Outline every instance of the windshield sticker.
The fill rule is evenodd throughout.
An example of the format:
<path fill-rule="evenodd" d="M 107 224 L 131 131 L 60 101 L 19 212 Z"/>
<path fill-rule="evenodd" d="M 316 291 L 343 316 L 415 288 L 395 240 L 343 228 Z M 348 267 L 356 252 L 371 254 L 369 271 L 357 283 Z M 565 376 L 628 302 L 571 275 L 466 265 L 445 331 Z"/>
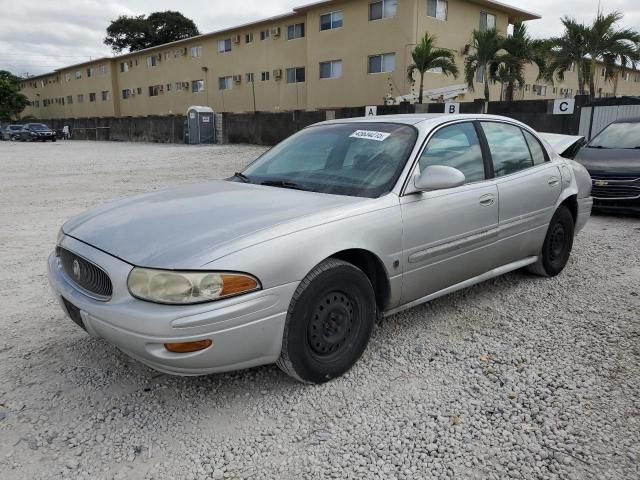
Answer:
<path fill-rule="evenodd" d="M 374 131 L 364 130 L 358 130 L 349 136 L 352 138 L 355 138 L 371 140 L 382 142 L 388 138 L 391 134 L 390 133 Z"/>

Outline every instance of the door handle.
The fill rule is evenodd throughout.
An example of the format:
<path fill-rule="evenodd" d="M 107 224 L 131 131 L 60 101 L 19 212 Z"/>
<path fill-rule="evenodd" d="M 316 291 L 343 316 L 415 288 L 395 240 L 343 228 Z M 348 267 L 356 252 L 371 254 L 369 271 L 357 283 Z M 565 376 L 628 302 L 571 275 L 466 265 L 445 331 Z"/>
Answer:
<path fill-rule="evenodd" d="M 548 179 L 548 184 L 553 187 L 554 186 L 558 185 L 558 184 L 560 181 L 559 177 L 553 176 Z"/>
<path fill-rule="evenodd" d="M 495 199 L 494 195 L 490 194 L 486 194 L 481 197 L 479 202 L 480 204 L 481 205 L 486 207 L 491 206 L 495 203 Z"/>

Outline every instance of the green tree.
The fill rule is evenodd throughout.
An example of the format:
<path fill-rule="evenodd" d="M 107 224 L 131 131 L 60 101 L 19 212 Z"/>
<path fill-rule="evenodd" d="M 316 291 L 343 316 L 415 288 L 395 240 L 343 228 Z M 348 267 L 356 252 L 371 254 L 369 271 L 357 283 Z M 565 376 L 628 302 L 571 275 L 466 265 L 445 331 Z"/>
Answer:
<path fill-rule="evenodd" d="M 195 36 L 200 34 L 194 22 L 177 11 L 153 12 L 148 17 L 144 15 L 136 16 L 121 16 L 110 23 L 104 43 L 111 48 L 116 54 L 126 49 L 131 52 Z"/>
<path fill-rule="evenodd" d="M 440 69 L 442 73 L 446 76 L 450 75 L 457 79 L 458 75 L 458 68 L 455 62 L 455 57 L 454 53 L 445 49 L 434 48 L 434 44 L 437 38 L 426 33 L 419 43 L 412 52 L 413 63 L 407 68 L 408 78 L 410 82 L 414 82 L 414 72 L 418 73 L 420 79 L 419 88 L 419 96 L 418 103 L 423 104 L 424 76 L 427 71 L 433 69 Z"/>
<path fill-rule="evenodd" d="M 498 33 L 496 29 L 490 29 L 485 31 L 474 30 L 472 35 L 471 42 L 464 47 L 463 52 L 465 56 L 465 78 L 469 88 L 472 91 L 476 90 L 474 85 L 476 76 L 482 74 L 484 86 L 484 96 L 487 103 L 490 99 L 489 82 L 495 83 L 497 71 L 501 62 L 501 57 L 500 52 L 503 46 L 504 38 Z"/>
<path fill-rule="evenodd" d="M 580 24 L 570 17 L 562 17 L 564 32 L 562 36 L 553 39 L 552 58 L 548 68 L 551 75 L 555 75 L 558 79 L 563 80 L 565 73 L 575 65 L 578 77 L 579 91 L 583 91 L 585 86 L 588 85 L 590 97 L 595 97 L 595 80 L 597 63 L 602 63 L 608 80 L 615 78 L 617 69 L 633 68 L 636 62 L 640 60 L 640 33 L 628 28 L 621 28 L 617 25 L 623 18 L 622 12 L 614 12 L 606 14 L 599 11 L 591 25 Z"/>
<path fill-rule="evenodd" d="M 16 119 L 19 115 L 29 104 L 27 97 L 20 92 L 20 78 L 7 71 L 2 70 L 0 73 L 0 120 L 9 120 Z"/>
<path fill-rule="evenodd" d="M 544 79 L 549 80 L 547 76 L 547 58 L 549 46 L 549 41 L 532 39 L 528 33 L 526 25 L 521 21 L 515 21 L 513 28 L 513 32 L 505 38 L 502 43 L 502 49 L 506 52 L 499 57 L 500 61 L 500 72 L 502 79 L 507 85 L 505 96 L 505 101 L 513 101 L 516 84 L 520 88 L 525 82 L 524 76 L 527 65 L 535 64 L 538 69 L 538 75 L 537 80 Z"/>

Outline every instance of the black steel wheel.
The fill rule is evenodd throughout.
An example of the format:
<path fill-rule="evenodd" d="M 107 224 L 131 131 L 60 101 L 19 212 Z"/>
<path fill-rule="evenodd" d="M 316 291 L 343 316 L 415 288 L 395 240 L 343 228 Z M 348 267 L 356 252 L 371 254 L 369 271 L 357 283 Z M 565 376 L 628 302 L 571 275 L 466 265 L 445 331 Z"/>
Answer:
<path fill-rule="evenodd" d="M 574 231 L 574 220 L 572 215 L 566 206 L 560 206 L 556 211 L 550 223 L 538 261 L 528 268 L 533 274 L 550 277 L 558 275 L 565 267 L 568 261 L 573 247 Z"/>
<path fill-rule="evenodd" d="M 309 383 L 323 383 L 343 374 L 351 368 L 363 353 L 368 343 L 377 312 L 374 291 L 368 278 L 360 269 L 349 263 L 335 259 L 327 259 L 314 268 L 300 284 L 294 295 L 287 315 L 281 355 L 277 365 L 286 373 L 301 381 Z"/>

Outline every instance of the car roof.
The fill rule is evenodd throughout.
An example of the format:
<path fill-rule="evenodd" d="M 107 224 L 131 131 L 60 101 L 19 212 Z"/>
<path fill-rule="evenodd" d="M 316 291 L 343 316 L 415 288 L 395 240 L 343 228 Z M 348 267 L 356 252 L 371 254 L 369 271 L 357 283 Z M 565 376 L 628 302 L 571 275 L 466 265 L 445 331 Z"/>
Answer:
<path fill-rule="evenodd" d="M 496 115 L 478 114 L 454 114 L 426 113 L 424 114 L 410 114 L 382 115 L 374 117 L 359 117 L 330 120 L 314 124 L 317 125 L 323 125 L 347 123 L 395 123 L 415 126 L 420 129 L 430 129 L 442 124 L 458 120 L 496 120 L 507 121 L 522 126 L 527 126 L 520 122 L 511 118 Z"/>

